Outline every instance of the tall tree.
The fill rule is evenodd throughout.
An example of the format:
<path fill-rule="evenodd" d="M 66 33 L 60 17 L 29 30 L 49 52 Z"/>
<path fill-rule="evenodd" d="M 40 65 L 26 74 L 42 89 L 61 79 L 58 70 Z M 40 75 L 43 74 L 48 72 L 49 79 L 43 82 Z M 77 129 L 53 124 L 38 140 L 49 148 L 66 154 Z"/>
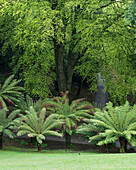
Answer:
<path fill-rule="evenodd" d="M 96 85 L 97 73 L 99 72 L 102 65 L 104 62 L 104 68 L 108 67 L 109 72 L 105 72 L 110 76 L 112 66 L 117 65 L 119 68 L 120 62 L 115 62 L 113 59 L 122 57 L 124 61 L 130 56 L 134 46 L 133 41 L 133 29 L 130 28 L 124 20 L 124 16 L 126 5 L 130 2 L 126 0 L 122 1 L 108 0 L 100 1 L 102 0 L 85 0 L 81 1 L 77 0 L 54 0 L 56 1 L 50 0 L 30 0 L 14 1 L 6 0 L 2 0 L 1 3 L 2 6 L 0 19 L 1 17 L 4 33 L 1 34 L 2 38 L 8 32 L 6 41 L 4 41 L 3 50 L 6 50 L 9 44 L 12 48 L 14 54 L 12 58 L 12 64 L 14 68 L 14 72 L 19 72 L 24 76 L 25 86 L 28 92 L 43 97 L 49 93 L 49 88 L 56 76 L 58 84 L 59 92 L 68 90 L 71 93 L 72 78 L 75 71 L 91 82 L 91 88 L 92 90 L 96 89 Z M 4 22 L 8 20 L 12 25 L 12 33 L 11 35 L 11 27 L 8 31 L 6 23 Z M 125 61 L 125 66 L 123 65 L 122 69 L 125 70 L 128 65 Z M 111 82 L 108 87 L 109 89 L 111 86 Z M 112 93 L 115 91 L 111 88 Z M 121 45 L 122 40 L 123 40 L 123 44 Z M 107 75 L 106 79 L 109 80 Z M 126 37 L 127 41 L 125 42 Z"/>

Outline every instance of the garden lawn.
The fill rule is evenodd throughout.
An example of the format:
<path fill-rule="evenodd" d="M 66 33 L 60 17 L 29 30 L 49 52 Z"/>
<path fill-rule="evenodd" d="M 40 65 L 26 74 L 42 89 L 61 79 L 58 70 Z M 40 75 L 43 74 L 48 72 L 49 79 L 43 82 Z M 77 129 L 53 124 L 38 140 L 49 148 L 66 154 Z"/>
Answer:
<path fill-rule="evenodd" d="M 42 153 L 32 152 L 8 151 L 10 150 L 1 150 L 0 153 L 0 170 L 52 170 L 94 170 L 99 169 L 99 170 L 103 169 L 105 170 L 116 169 L 114 170 L 123 169 L 127 169 L 131 170 L 132 169 L 136 169 L 136 155 L 135 153 L 131 154 L 110 154 L 90 153 L 81 152 L 79 156 L 79 153 L 70 153 L 63 151 L 47 151 Z"/>

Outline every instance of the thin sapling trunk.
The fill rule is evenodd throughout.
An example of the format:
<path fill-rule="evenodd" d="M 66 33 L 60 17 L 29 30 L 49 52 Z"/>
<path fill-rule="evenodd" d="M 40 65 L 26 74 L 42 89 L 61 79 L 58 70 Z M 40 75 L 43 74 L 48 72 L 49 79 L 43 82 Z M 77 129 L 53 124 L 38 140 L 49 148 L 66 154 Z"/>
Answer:
<path fill-rule="evenodd" d="M 66 149 L 69 149 L 71 144 L 71 137 L 69 133 L 65 132 L 65 139 L 66 145 Z"/>
<path fill-rule="evenodd" d="M 119 139 L 120 145 L 120 153 L 126 153 L 127 151 L 127 141 L 124 137 L 120 137 Z"/>
<path fill-rule="evenodd" d="M 42 144 L 41 144 L 37 142 L 38 153 L 39 152 L 41 152 L 42 148 Z"/>

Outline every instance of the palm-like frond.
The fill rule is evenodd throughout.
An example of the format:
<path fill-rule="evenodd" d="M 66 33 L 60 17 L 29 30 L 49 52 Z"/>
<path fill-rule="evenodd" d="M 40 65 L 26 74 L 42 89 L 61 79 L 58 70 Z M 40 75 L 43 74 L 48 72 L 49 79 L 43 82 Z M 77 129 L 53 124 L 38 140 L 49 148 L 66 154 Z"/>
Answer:
<path fill-rule="evenodd" d="M 67 133 L 71 134 L 72 131 L 71 130 L 77 123 L 77 122 L 81 120 L 81 118 L 88 117 L 86 118 L 90 118 L 92 117 L 92 113 L 94 108 L 93 107 L 90 103 L 86 102 L 84 102 L 85 98 L 81 99 L 74 100 L 71 104 L 69 104 L 68 93 L 67 91 L 66 93 L 62 93 L 62 97 L 54 97 L 53 100 L 48 101 L 42 106 L 40 107 L 44 107 L 48 109 L 46 110 L 49 110 L 49 113 L 54 113 L 58 115 L 58 119 L 63 119 L 64 121 L 64 129 L 65 129 Z"/>
<path fill-rule="evenodd" d="M 14 120 L 19 112 L 21 111 L 19 110 L 14 111 L 9 114 L 5 108 L 1 109 L 0 110 L 0 133 L 4 133 L 8 135 L 8 136 L 13 138 L 15 136 L 13 132 L 10 130 L 13 129 L 14 125 L 13 127 L 14 123 Z"/>
<path fill-rule="evenodd" d="M 30 137 L 34 137 L 35 136 L 39 144 L 40 142 L 40 145 L 45 138 L 45 135 L 55 135 L 63 137 L 62 136 L 62 135 L 57 132 L 53 130 L 51 130 L 55 128 L 59 125 L 62 125 L 63 121 L 59 120 L 56 120 L 56 119 L 58 115 L 51 115 L 45 119 L 46 114 L 46 110 L 44 107 L 40 112 L 36 112 L 32 105 L 31 107 L 30 105 L 29 111 L 26 111 L 26 115 L 21 115 L 22 119 L 21 125 L 19 127 L 19 131 L 17 135 L 20 136 L 26 134 Z"/>
<path fill-rule="evenodd" d="M 43 105 L 47 100 L 48 102 L 48 99 L 44 100 L 33 101 L 33 99 L 28 95 L 27 94 L 25 98 L 21 98 L 19 102 L 17 104 L 17 108 L 19 108 L 23 114 L 26 114 L 26 111 L 28 111 L 31 105 L 35 110 L 36 112 L 40 112 L 41 110 L 40 106 Z"/>
<path fill-rule="evenodd" d="M 132 140 L 135 135 L 136 137 L 136 106 L 132 107 L 131 107 L 127 101 L 124 106 L 114 107 L 113 106 L 111 102 L 109 102 L 106 107 L 106 110 L 102 111 L 97 111 L 95 114 L 95 115 L 88 123 L 81 126 L 80 126 L 78 131 L 80 134 L 80 132 L 85 134 L 90 132 L 90 135 L 94 130 L 96 126 L 97 133 L 89 138 L 90 140 L 90 142 L 94 140 L 95 140 L 99 141 L 97 145 L 101 145 L 114 142 L 116 140 L 121 137 L 125 138 L 128 141 L 132 144 L 136 143 Z"/>
<path fill-rule="evenodd" d="M 13 81 L 14 75 L 13 75 L 9 77 L 8 77 L 1 88 L 0 89 L 0 104 L 1 108 L 6 107 L 6 105 L 5 101 L 10 102 L 8 103 L 15 104 L 17 102 L 19 102 L 19 98 L 23 97 L 22 96 L 22 91 L 24 91 L 24 88 L 17 85 L 19 84 L 21 80 L 18 80 L 14 79 Z"/>

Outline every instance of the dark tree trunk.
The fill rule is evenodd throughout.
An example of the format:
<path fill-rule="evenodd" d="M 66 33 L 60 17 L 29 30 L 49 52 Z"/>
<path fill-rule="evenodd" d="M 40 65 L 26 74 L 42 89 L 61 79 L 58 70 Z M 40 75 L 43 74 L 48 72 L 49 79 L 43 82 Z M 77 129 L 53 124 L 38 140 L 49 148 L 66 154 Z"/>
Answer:
<path fill-rule="evenodd" d="M 58 30 L 56 22 L 56 20 L 55 19 L 53 24 L 54 30 L 54 40 L 53 38 L 54 44 L 55 59 L 56 69 L 57 78 L 59 93 L 69 91 L 69 94 L 70 104 L 72 100 L 71 95 L 71 91 L 72 81 L 73 73 L 74 59 L 73 61 L 74 55 L 73 51 L 74 47 L 74 36 L 76 33 L 76 27 L 73 21 L 72 28 L 72 37 L 71 42 L 69 47 L 68 58 L 68 65 L 67 63 L 65 70 L 67 71 L 64 71 L 64 64 L 65 48 L 65 44 L 62 44 L 64 43 L 58 41 L 58 37 L 57 36 Z M 66 28 L 68 24 L 68 20 L 64 12 L 62 17 L 63 25 L 60 29 L 61 29 L 62 34 L 64 35 L 63 39 L 65 43 L 66 29 Z M 78 6 L 78 7 L 74 9 L 76 14 L 74 19 L 75 19 L 76 22 L 79 12 L 80 6 Z M 53 10 L 56 9 L 59 4 L 58 5 L 58 1 L 54 1 L 52 8 Z"/>
<path fill-rule="evenodd" d="M 58 41 L 57 32 L 58 34 L 58 30 L 57 26 L 58 27 L 55 20 L 53 20 L 54 24 L 53 22 L 54 32 L 54 37 L 53 41 L 54 43 L 54 47 L 55 59 L 56 71 L 58 86 L 59 93 L 67 91 L 66 90 L 66 77 L 64 71 L 64 45 L 63 43 Z M 58 2 L 59 1 L 54 1 L 53 5 L 52 3 L 52 8 L 53 10 L 57 8 Z M 65 28 L 63 27 L 61 29 L 62 31 L 62 35 L 65 32 Z"/>
<path fill-rule="evenodd" d="M 39 152 L 41 152 L 42 148 L 42 144 L 41 144 L 37 142 L 38 153 Z"/>
<path fill-rule="evenodd" d="M 3 137 L 3 133 L 0 133 L 0 149 L 2 149 Z"/>
<path fill-rule="evenodd" d="M 120 145 L 120 153 L 124 153 L 127 152 L 127 141 L 124 137 L 120 137 L 119 139 Z"/>
<path fill-rule="evenodd" d="M 68 61 L 67 75 L 67 89 L 69 92 L 69 102 L 71 103 L 72 102 L 71 93 L 72 80 L 73 74 L 72 61 L 72 56 L 69 56 Z"/>
<path fill-rule="evenodd" d="M 69 48 L 68 59 L 67 74 L 67 89 L 69 92 L 69 96 L 70 104 L 72 102 L 71 93 L 72 80 L 73 76 L 73 72 L 74 60 L 73 59 L 75 54 L 73 53 L 74 45 L 73 41 L 75 40 L 72 40 Z M 76 33 L 76 28 L 74 27 L 72 32 L 72 36 L 74 36 Z"/>
<path fill-rule="evenodd" d="M 54 39 L 54 44 L 55 54 L 55 58 L 56 70 L 57 78 L 59 93 L 67 91 L 66 90 L 66 79 L 64 71 L 64 47 L 62 43 L 59 43 L 59 45 L 56 41 L 56 39 Z"/>
<path fill-rule="evenodd" d="M 80 75 L 78 82 L 78 87 L 76 97 L 79 98 L 81 91 L 82 83 L 82 79 Z"/>
<path fill-rule="evenodd" d="M 71 137 L 69 133 L 65 132 L 65 137 L 66 149 L 69 149 L 71 144 Z"/>

